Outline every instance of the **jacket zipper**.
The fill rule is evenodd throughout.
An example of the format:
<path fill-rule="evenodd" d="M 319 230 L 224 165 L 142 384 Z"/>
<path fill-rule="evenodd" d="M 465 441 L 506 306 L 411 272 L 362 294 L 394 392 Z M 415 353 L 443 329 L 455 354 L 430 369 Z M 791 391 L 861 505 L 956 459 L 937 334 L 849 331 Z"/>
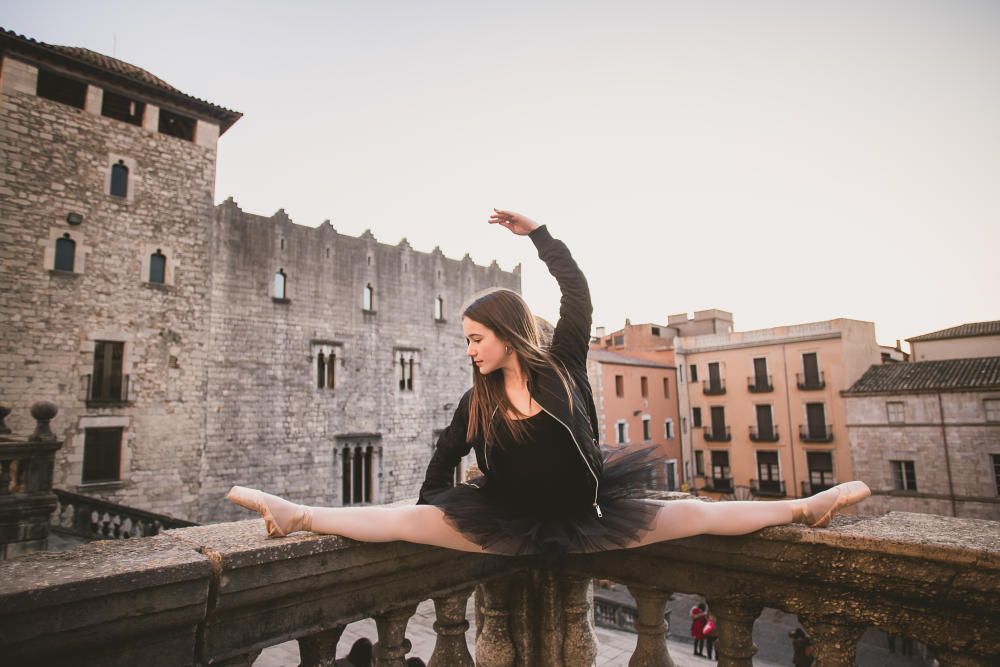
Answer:
<path fill-rule="evenodd" d="M 565 423 L 550 412 L 539 402 L 535 398 L 535 402 L 550 416 L 562 425 L 570 434 L 583 460 L 588 470 L 593 477 L 595 482 L 595 487 L 593 507 L 598 518 L 603 518 L 602 512 L 597 501 L 598 497 L 598 492 L 599 480 L 586 458 L 573 432 Z"/>

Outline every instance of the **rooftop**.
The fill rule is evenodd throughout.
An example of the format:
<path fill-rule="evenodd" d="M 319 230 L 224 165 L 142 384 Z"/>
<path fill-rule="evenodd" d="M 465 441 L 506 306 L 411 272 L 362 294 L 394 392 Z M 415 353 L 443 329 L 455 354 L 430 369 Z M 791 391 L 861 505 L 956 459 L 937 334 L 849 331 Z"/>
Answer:
<path fill-rule="evenodd" d="M 909 342 L 921 342 L 935 340 L 984 336 L 1000 335 L 1000 320 L 988 321 L 962 324 L 958 326 L 929 333 L 906 339 Z"/>
<path fill-rule="evenodd" d="M 980 358 L 940 360 L 879 365 L 874 365 L 851 387 L 842 394 L 846 395 L 858 395 L 876 393 L 885 393 L 1000 389 L 1000 357 L 984 357 Z"/>

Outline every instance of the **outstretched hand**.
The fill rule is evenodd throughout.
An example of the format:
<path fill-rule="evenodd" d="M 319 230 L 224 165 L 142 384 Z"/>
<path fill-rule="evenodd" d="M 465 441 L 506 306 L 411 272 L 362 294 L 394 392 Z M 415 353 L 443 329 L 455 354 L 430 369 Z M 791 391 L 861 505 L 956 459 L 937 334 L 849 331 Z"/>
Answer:
<path fill-rule="evenodd" d="M 536 229 L 539 225 L 535 222 L 527 217 L 517 213 L 496 209 L 494 207 L 494 215 L 493 213 L 488 221 L 492 224 L 499 224 L 517 235 L 527 235 Z"/>

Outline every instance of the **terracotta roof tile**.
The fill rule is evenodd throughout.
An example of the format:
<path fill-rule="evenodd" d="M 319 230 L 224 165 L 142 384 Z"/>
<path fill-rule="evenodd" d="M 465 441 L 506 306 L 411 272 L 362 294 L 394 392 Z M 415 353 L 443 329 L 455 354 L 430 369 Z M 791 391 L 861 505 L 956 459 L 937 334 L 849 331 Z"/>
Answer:
<path fill-rule="evenodd" d="M 961 324 L 962 325 L 906 339 L 908 342 L 918 342 L 941 339 L 970 337 L 994 335 L 1000 335 L 1000 320 Z"/>
<path fill-rule="evenodd" d="M 1000 389 L 1000 357 L 941 360 L 874 365 L 843 395 L 852 395 L 872 393 L 904 393 L 926 391 L 982 390 Z"/>

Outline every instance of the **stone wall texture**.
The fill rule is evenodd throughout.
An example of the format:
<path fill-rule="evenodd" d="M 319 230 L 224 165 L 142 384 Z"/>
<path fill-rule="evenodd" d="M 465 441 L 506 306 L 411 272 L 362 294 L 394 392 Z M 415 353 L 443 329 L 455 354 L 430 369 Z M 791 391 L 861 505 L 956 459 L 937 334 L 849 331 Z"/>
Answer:
<path fill-rule="evenodd" d="M 433 446 L 433 431 L 446 427 L 462 393 L 471 385 L 471 368 L 464 354 L 460 308 L 475 293 L 497 285 L 520 291 L 520 272 L 445 258 L 439 250 L 418 253 L 404 241 L 388 246 L 367 232 L 359 238 L 341 235 L 327 223 L 315 229 L 295 224 L 281 211 L 267 218 L 242 212 L 232 199 L 213 207 L 216 152 L 213 141 L 202 145 L 34 96 L 33 68 L 7 57 L 0 106 L 0 315 L 5 326 L 0 330 L 0 403 L 14 409 L 6 423 L 18 434 L 32 431 L 29 404 L 46 399 L 60 406 L 53 428 L 65 442 L 56 461 L 54 486 L 134 507 L 203 523 L 246 515 L 222 499 L 231 484 L 251 485 L 304 502 L 341 503 L 337 445 L 347 435 L 366 434 L 380 451 L 376 501 L 389 502 L 415 494 Z M 102 407 L 86 401 L 96 340 L 124 341 L 124 373 L 130 378 L 127 400 Z M 85 428 L 99 426 L 123 427 L 121 480 L 81 486 Z M 321 344 L 338 349 L 337 380 L 333 389 L 318 388 L 315 355 Z M 77 245 L 74 272 L 52 271 L 55 239 L 68 233 Z M 130 165 L 130 193 L 126 199 L 108 194 L 109 166 L 120 158 Z M 149 247 L 167 254 L 167 285 L 147 283 Z M 396 355 L 402 349 L 415 360 L 413 390 L 399 391 Z M 274 299 L 273 278 L 280 268 L 287 276 L 287 299 Z M 362 289 L 370 283 L 376 292 L 374 312 L 362 311 Z M 443 319 L 434 318 L 434 299 L 444 302 Z M 83 224 L 69 225 L 68 213 L 81 214 Z"/>

